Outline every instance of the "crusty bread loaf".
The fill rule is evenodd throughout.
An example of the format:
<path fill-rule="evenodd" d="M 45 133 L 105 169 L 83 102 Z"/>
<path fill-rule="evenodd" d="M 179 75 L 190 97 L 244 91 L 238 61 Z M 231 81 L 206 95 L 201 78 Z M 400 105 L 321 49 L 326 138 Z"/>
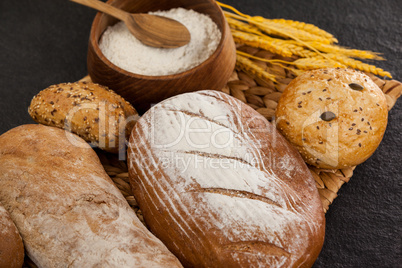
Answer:
<path fill-rule="evenodd" d="M 24 248 L 22 240 L 20 235 L 7 210 L 0 204 L 0 268 L 21 268 L 23 264 L 24 260 Z"/>
<path fill-rule="evenodd" d="M 279 100 L 276 112 L 277 127 L 280 131 L 299 151 L 306 162 L 319 168 L 334 169 L 340 169 L 358 165 L 371 156 L 379 145 L 386 129 L 388 113 L 386 98 L 380 88 L 374 83 L 370 77 L 359 71 L 351 69 L 330 68 L 305 72 L 293 80 L 287 87 Z"/>
<path fill-rule="evenodd" d="M 296 150 L 292 148 L 267 120 L 251 108 L 231 96 L 215 91 L 200 91 L 173 97 L 158 104 L 144 114 L 133 129 L 128 148 L 129 175 L 133 190 L 146 222 L 151 230 L 180 260 L 185 267 L 307 267 L 313 264 L 323 246 L 325 223 L 323 209 L 311 174 Z"/>
<path fill-rule="evenodd" d="M 90 82 L 77 82 L 73 83 L 64 83 L 53 85 L 43 90 L 33 98 L 29 107 L 28 112 L 35 121 L 42 124 L 66 129 L 80 136 L 85 140 L 106 151 L 116 153 L 120 150 L 125 149 L 125 142 L 128 137 L 135 122 L 138 118 L 137 111 L 132 107 L 133 106 L 113 91 L 104 86 Z"/>
<path fill-rule="evenodd" d="M 157 238 L 150 233 L 139 220 L 118 189 L 105 172 L 96 154 L 84 140 L 80 139 L 81 144 L 72 143 L 68 136 L 72 134 L 58 128 L 39 125 L 24 125 L 13 129 L 0 136 L 0 200 L 10 213 L 22 236 L 28 257 L 39 267 L 182 267 L 178 261 Z"/>

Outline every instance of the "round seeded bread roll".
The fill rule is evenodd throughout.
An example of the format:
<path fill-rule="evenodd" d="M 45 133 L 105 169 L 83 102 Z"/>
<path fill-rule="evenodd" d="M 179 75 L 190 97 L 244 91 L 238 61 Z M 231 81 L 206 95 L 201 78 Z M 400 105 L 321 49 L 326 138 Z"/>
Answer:
<path fill-rule="evenodd" d="M 95 83 L 87 82 L 76 82 L 74 83 L 64 83 L 53 85 L 43 90 L 33 98 L 29 107 L 28 111 L 34 121 L 38 123 L 68 130 L 76 134 L 88 142 L 106 151 L 113 153 L 124 152 L 125 142 L 128 138 L 132 128 L 139 117 L 137 111 L 125 100 L 113 91 L 106 87 Z"/>
<path fill-rule="evenodd" d="M 319 168 L 338 169 L 358 165 L 370 157 L 379 145 L 383 137 L 387 125 L 388 111 L 385 96 L 379 87 L 366 75 L 358 70 L 333 68 L 331 69 L 323 69 L 306 72 L 292 81 L 285 90 L 278 103 L 276 114 L 277 126 L 280 131 L 299 151 L 306 162 Z"/>

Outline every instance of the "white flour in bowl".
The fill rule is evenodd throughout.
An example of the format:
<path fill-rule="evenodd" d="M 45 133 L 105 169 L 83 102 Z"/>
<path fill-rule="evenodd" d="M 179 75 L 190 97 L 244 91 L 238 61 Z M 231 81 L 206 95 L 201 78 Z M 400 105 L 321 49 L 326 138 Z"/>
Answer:
<path fill-rule="evenodd" d="M 221 33 L 217 26 L 209 16 L 194 11 L 181 8 L 176 8 L 166 11 L 160 11 L 149 13 L 168 17 L 177 20 L 187 27 L 191 35 L 191 40 L 187 45 L 177 48 L 171 49 L 150 47 L 143 44 L 131 34 L 123 22 L 119 22 L 113 26 L 109 26 L 103 34 L 100 40 L 99 45 L 102 52 L 113 64 L 127 71 L 138 74 L 153 76 L 175 74 L 183 72 L 192 68 L 202 63 L 216 50 L 221 38 Z"/>

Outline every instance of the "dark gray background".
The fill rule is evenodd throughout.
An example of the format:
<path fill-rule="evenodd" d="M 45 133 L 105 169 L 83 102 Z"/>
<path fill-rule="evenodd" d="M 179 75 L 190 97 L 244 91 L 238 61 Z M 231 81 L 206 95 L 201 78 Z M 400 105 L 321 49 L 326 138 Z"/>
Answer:
<path fill-rule="evenodd" d="M 52 84 L 75 81 L 86 75 L 86 56 L 89 31 L 95 12 L 87 8 L 65 0 L 26 0 L 10 1 L 0 0 L 0 134 L 18 125 L 33 122 L 26 111 L 32 97 L 41 90 Z M 383 141 L 378 149 L 370 159 L 356 168 L 354 175 L 350 182 L 342 187 L 337 198 L 327 214 L 326 240 L 315 267 L 402 267 L 401 173 L 402 143 L 402 100 L 400 100 L 389 114 L 389 124 Z M 310 1 L 280 0 L 228 0 L 224 2 L 233 5 L 246 14 L 263 16 L 269 18 L 286 18 L 315 24 L 335 35 L 341 45 L 354 48 L 372 50 L 383 53 L 387 61 L 374 63 L 380 67 L 391 72 L 396 80 L 402 81 L 402 0 L 314 0 Z"/>

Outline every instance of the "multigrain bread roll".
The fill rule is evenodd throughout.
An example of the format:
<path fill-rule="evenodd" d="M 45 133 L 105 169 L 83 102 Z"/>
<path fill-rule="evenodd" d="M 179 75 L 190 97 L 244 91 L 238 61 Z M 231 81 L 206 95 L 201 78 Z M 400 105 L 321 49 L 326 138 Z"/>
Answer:
<path fill-rule="evenodd" d="M 77 82 L 73 83 L 64 83 L 53 85 L 43 90 L 33 98 L 28 109 L 30 116 L 37 122 L 45 125 L 57 127 L 68 130 L 76 134 L 85 140 L 106 151 L 116 153 L 125 149 L 125 142 L 131 132 L 132 127 L 139 117 L 137 111 L 132 107 L 133 106 L 113 91 L 104 86 L 89 82 Z"/>
<path fill-rule="evenodd" d="M 372 155 L 382 140 L 387 124 L 388 111 L 385 96 L 379 87 L 364 73 L 351 69 L 330 68 L 306 72 L 292 81 L 284 91 L 278 103 L 276 114 L 277 126 L 280 131 L 299 151 L 306 162 L 319 168 L 334 169 L 339 169 L 357 165 L 363 162 Z"/>
<path fill-rule="evenodd" d="M 146 222 L 151 230 L 180 260 L 185 267 L 308 267 L 313 264 L 323 246 L 325 220 L 318 193 L 310 172 L 296 150 L 292 148 L 267 120 L 251 108 L 231 96 L 215 91 L 201 91 L 173 97 L 158 104 L 144 114 L 133 129 L 128 148 L 128 159 L 130 180 L 133 190 Z"/>
<path fill-rule="evenodd" d="M 0 204 L 0 268 L 21 268 L 23 264 L 24 260 L 24 248 L 22 240 L 20 235 L 7 210 Z"/>
<path fill-rule="evenodd" d="M 152 235 L 139 220 L 118 189 L 105 172 L 96 154 L 83 139 L 80 144 L 71 144 L 66 131 L 57 128 L 40 125 L 25 125 L 13 129 L 0 136 L 0 200 L 10 213 L 22 236 L 28 257 L 39 267 L 182 267 L 178 261 L 157 238 Z"/>

